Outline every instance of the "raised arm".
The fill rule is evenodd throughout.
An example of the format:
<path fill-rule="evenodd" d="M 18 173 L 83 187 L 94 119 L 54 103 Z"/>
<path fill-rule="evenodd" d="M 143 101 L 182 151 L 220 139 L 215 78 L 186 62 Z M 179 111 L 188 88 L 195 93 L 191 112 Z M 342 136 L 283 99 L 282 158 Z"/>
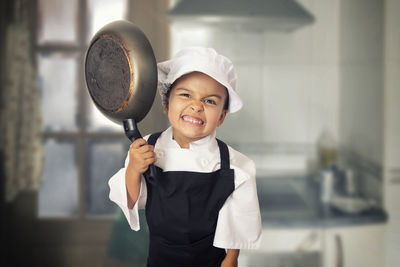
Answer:
<path fill-rule="evenodd" d="M 143 139 L 137 139 L 131 144 L 129 151 L 129 162 L 126 168 L 125 178 L 125 182 L 127 191 L 127 198 L 128 208 L 132 209 L 136 202 L 139 196 L 140 190 L 141 179 L 141 175 L 148 169 L 149 165 L 156 161 L 156 157 L 154 151 L 154 147 L 150 145 Z"/>

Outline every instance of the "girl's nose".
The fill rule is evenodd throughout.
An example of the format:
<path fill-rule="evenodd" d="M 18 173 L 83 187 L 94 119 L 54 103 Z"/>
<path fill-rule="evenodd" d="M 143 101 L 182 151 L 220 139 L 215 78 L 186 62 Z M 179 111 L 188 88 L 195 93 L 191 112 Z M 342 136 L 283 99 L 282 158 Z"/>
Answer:
<path fill-rule="evenodd" d="M 201 101 L 193 101 L 191 105 L 191 109 L 195 112 L 199 112 L 203 110 L 203 106 Z"/>

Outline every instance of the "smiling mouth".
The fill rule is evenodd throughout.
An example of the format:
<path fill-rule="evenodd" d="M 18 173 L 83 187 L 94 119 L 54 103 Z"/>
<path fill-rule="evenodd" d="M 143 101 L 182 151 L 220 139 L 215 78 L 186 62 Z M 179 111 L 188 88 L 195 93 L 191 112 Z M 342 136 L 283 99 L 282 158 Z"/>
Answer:
<path fill-rule="evenodd" d="M 204 121 L 198 118 L 197 118 L 190 116 L 184 115 L 183 117 L 182 115 L 182 120 L 184 121 L 192 124 L 201 126 L 204 125 Z"/>

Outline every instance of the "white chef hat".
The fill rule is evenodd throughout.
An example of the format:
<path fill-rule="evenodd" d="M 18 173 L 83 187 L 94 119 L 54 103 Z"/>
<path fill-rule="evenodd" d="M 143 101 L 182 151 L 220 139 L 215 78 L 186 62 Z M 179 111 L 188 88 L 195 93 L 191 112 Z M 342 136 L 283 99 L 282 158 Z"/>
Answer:
<path fill-rule="evenodd" d="M 228 58 L 217 53 L 213 48 L 194 47 L 190 47 L 181 50 L 171 59 L 157 64 L 158 68 L 158 89 L 161 96 L 163 105 L 164 105 L 168 102 L 167 94 L 170 89 L 172 84 L 179 78 L 184 75 L 196 71 L 201 72 L 211 77 L 227 88 L 229 96 L 229 103 L 228 112 L 232 113 L 238 111 L 243 105 L 242 100 L 236 92 L 236 84 L 237 76 L 232 63 Z"/>

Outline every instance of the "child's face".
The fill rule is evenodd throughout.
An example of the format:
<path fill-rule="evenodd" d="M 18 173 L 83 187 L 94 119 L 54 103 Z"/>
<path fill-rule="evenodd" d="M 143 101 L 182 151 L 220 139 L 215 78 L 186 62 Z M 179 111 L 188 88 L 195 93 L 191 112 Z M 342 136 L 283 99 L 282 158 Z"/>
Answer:
<path fill-rule="evenodd" d="M 225 87 L 209 76 L 199 72 L 192 72 L 181 77 L 176 81 L 170 93 L 168 105 L 164 108 L 164 112 L 167 114 L 173 129 L 173 134 L 174 138 L 182 148 L 189 148 L 189 144 L 210 134 L 219 126 L 223 123 L 227 111 L 223 109 L 227 95 Z"/>

